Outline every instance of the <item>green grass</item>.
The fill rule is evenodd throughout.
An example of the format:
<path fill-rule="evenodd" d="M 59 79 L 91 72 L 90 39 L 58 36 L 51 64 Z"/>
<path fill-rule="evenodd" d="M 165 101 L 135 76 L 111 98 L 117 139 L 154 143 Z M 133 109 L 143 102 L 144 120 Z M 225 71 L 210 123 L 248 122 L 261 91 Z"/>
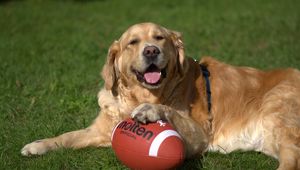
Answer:
<path fill-rule="evenodd" d="M 152 21 L 182 32 L 184 36 L 186 54 L 195 58 L 205 55 L 210 55 L 228 63 L 239 65 L 244 65 L 266 69 L 278 67 L 293 67 L 300 68 L 300 0 L 252 0 L 240 1 L 226 0 L 222 1 L 212 0 L 206 1 L 202 0 L 186 1 L 180 0 L 164 1 L 160 0 L 146 1 L 135 0 L 121 1 L 113 0 L 91 1 L 84 0 L 46 1 L 38 0 L 36 1 L 0 1 L 0 130 L 0 169 L 125 169 L 115 157 L 111 148 L 90 148 L 78 150 L 59 150 L 39 157 L 27 158 L 21 156 L 20 151 L 23 145 L 34 140 L 57 135 L 69 131 L 87 127 L 97 115 L 99 110 L 96 97 L 97 92 L 103 84 L 99 73 L 103 65 L 109 45 L 129 26 L 137 22 Z M 216 153 L 208 153 L 203 158 L 186 161 L 181 169 L 275 169 L 279 163 L 274 159 L 260 153 L 250 152 L 235 152 L 227 155 Z"/>

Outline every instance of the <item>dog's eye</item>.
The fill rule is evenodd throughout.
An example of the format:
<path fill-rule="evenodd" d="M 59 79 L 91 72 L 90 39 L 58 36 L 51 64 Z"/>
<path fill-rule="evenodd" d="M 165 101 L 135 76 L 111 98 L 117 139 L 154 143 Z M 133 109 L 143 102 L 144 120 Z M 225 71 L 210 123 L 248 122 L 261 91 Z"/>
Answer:
<path fill-rule="evenodd" d="M 158 40 L 163 40 L 164 38 L 164 37 L 160 35 L 156 35 L 155 37 L 154 35 L 154 39 L 160 41 Z"/>
<path fill-rule="evenodd" d="M 132 45 L 134 45 L 138 43 L 140 41 L 137 39 L 133 39 L 127 44 Z"/>

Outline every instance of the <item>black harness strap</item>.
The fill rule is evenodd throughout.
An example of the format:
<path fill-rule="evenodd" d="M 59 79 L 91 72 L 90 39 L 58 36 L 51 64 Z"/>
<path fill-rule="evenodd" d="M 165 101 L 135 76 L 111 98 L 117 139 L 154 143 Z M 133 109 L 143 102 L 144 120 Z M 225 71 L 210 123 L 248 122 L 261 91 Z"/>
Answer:
<path fill-rule="evenodd" d="M 211 111 L 211 96 L 210 81 L 209 79 L 210 73 L 205 65 L 200 64 L 200 69 L 201 67 L 202 74 L 205 80 L 206 88 L 207 97 L 208 109 L 209 114 Z"/>

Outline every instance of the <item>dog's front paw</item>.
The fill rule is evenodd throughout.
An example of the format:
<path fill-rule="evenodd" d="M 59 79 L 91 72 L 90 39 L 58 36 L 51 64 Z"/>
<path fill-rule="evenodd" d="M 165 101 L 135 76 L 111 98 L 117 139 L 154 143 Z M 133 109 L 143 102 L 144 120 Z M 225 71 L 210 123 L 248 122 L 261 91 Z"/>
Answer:
<path fill-rule="evenodd" d="M 47 147 L 43 141 L 41 140 L 37 140 L 37 141 L 30 143 L 24 146 L 22 150 L 21 149 L 21 154 L 24 156 L 41 155 L 47 152 L 48 151 Z"/>
<path fill-rule="evenodd" d="M 135 108 L 130 116 L 135 119 L 134 120 L 139 122 L 145 124 L 149 122 L 156 122 L 156 121 L 161 119 L 161 117 L 159 111 L 159 105 L 144 103 L 146 104 L 142 104 Z"/>

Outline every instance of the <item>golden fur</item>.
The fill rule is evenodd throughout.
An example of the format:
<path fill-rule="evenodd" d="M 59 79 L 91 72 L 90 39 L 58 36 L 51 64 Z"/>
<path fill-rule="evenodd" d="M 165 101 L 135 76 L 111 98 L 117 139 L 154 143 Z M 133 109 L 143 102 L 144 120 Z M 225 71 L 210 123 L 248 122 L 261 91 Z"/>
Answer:
<path fill-rule="evenodd" d="M 180 33 L 173 31 L 152 23 L 143 23 L 132 26 L 122 35 L 120 39 L 112 44 L 108 52 L 107 61 L 103 68 L 102 75 L 105 82 L 105 88 L 101 89 L 98 95 L 98 103 L 101 108 L 101 112 L 92 125 L 88 128 L 63 134 L 57 137 L 39 140 L 26 145 L 22 150 L 22 155 L 39 155 L 61 147 L 72 148 L 80 148 L 90 146 L 109 146 L 112 128 L 120 121 L 130 116 L 143 123 L 164 119 L 170 122 L 183 137 L 185 144 L 187 158 L 208 151 L 216 151 L 227 153 L 238 149 L 259 151 L 278 159 L 280 163 L 278 169 L 300 169 L 300 72 L 295 69 L 285 69 L 270 71 L 262 71 L 247 67 L 236 67 L 222 63 L 210 57 L 203 57 L 200 63 L 208 68 L 210 75 L 212 98 L 212 111 L 208 112 L 206 88 L 204 79 L 198 63 L 190 58 L 186 58 Z M 145 79 L 145 73 L 151 66 L 155 65 L 155 70 L 161 70 L 160 82 L 154 84 Z M 147 46 L 153 46 L 161 52 L 149 64 L 149 60 L 143 53 Z M 166 75 L 162 76 L 165 69 Z"/>

